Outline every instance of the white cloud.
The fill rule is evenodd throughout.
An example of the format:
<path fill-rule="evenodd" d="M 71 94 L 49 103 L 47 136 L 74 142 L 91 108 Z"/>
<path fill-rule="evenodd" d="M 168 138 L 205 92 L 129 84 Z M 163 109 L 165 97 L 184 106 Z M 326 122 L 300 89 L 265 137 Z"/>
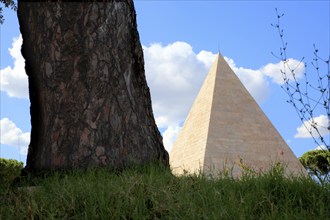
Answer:
<path fill-rule="evenodd" d="M 1 91 L 3 91 L 7 93 L 9 97 L 26 98 L 28 98 L 28 79 L 24 69 L 25 63 L 25 61 L 20 52 L 22 43 L 22 37 L 21 35 L 18 37 L 13 39 L 12 47 L 8 49 L 11 56 L 14 60 L 14 66 L 13 68 L 9 66 L 5 67 L 5 68 L 0 70 L 0 85 Z"/>
<path fill-rule="evenodd" d="M 16 147 L 20 149 L 20 153 L 25 155 L 27 154 L 27 150 L 30 140 L 30 133 L 28 132 L 23 133 L 22 130 L 17 127 L 14 122 L 13 122 L 7 118 L 2 118 L 0 121 L 0 143 L 6 145 Z"/>
<path fill-rule="evenodd" d="M 178 135 L 181 129 L 181 127 L 174 125 L 175 126 L 170 126 L 164 131 L 163 136 L 163 140 L 164 146 L 168 152 L 170 152 L 172 148 L 172 146 Z"/>
<path fill-rule="evenodd" d="M 294 69 L 294 72 L 297 80 L 301 79 L 303 76 L 305 71 L 305 67 L 304 64 L 297 60 L 291 58 L 284 64 L 282 61 L 278 63 L 274 64 L 275 63 L 270 63 L 261 68 L 260 71 L 265 75 L 271 78 L 273 82 L 278 83 L 276 84 L 282 85 L 284 82 L 283 76 L 281 70 L 286 72 L 287 74 L 287 78 L 291 80 L 293 79 L 293 75 L 290 73 L 290 69 Z"/>
<path fill-rule="evenodd" d="M 212 52 L 201 50 L 203 51 L 200 51 L 197 55 L 197 59 L 204 63 L 204 64 L 207 69 L 210 68 L 214 61 L 216 57 L 216 54 L 213 54 Z"/>
<path fill-rule="evenodd" d="M 297 133 L 295 134 L 295 138 L 310 138 L 312 137 L 310 133 L 311 132 L 314 137 L 318 137 L 318 133 L 317 132 L 313 127 L 316 127 L 318 130 L 321 136 L 323 137 L 329 134 L 328 125 L 329 127 L 329 119 L 328 117 L 324 115 L 321 115 L 319 116 L 304 122 L 301 126 L 297 128 Z"/>
<path fill-rule="evenodd" d="M 260 70 L 254 70 L 246 68 L 240 67 L 236 67 L 236 66 L 235 62 L 231 59 L 226 57 L 224 57 L 226 61 L 239 78 L 243 84 L 250 93 L 254 98 L 259 103 L 266 100 L 268 96 L 269 92 L 269 83 Z"/>
<path fill-rule="evenodd" d="M 206 64 L 210 65 L 214 60 L 216 54 L 202 52 L 198 54 L 194 53 L 191 46 L 184 42 L 176 42 L 163 47 L 161 44 L 153 44 L 148 47 L 143 45 L 144 52 L 146 75 L 151 92 L 153 108 L 157 124 L 159 128 L 166 128 L 171 125 L 178 125 L 184 120 L 191 106 L 193 101 L 201 86 L 210 66 L 206 66 Z"/>

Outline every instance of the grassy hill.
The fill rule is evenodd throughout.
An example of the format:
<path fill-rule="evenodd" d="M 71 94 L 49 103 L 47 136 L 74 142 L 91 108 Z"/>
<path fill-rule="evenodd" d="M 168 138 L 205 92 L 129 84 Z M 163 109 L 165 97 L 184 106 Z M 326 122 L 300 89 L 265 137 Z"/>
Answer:
<path fill-rule="evenodd" d="M 66 174 L 60 173 L 54 173 L 44 178 L 29 178 L 25 180 L 20 180 L 18 186 L 13 186 L 6 195 L 0 196 L 0 219 L 128 219 L 240 219 L 318 219 L 323 220 L 330 219 L 330 186 L 322 187 L 307 177 L 284 178 L 280 171 L 273 170 L 263 175 L 246 175 L 239 180 L 226 176 L 217 179 L 207 178 L 202 175 L 190 175 L 179 177 L 173 176 L 169 170 L 155 165 L 127 169 L 122 172 L 115 172 L 104 169 L 71 172 Z"/>

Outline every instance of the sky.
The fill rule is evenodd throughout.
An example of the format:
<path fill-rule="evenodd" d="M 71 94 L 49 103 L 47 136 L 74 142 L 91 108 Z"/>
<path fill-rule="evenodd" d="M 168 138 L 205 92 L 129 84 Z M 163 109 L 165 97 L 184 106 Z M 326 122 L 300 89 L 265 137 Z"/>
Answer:
<path fill-rule="evenodd" d="M 318 48 L 320 56 L 327 59 L 330 53 L 330 4 L 329 0 L 321 1 L 195 1 L 158 1 L 134 0 L 135 5 L 139 34 L 144 53 L 146 77 L 150 89 L 154 114 L 158 128 L 162 134 L 165 147 L 169 152 L 180 129 L 217 53 L 221 53 L 263 110 L 297 157 L 308 151 L 319 147 L 304 128 L 293 107 L 287 103 L 288 97 L 281 88 L 283 81 L 281 75 L 282 62 L 271 53 L 279 54 L 281 43 L 279 36 L 275 28 L 270 25 L 277 22 L 276 8 L 285 15 L 281 18 L 281 25 L 284 30 L 284 38 L 288 42 L 287 53 L 290 60 L 288 64 L 295 67 L 303 56 L 307 66 L 301 65 L 296 70 L 297 76 L 300 81 L 304 80 L 304 71 L 312 82 L 318 79 L 311 64 L 313 57 L 313 43 Z M 0 123 L 1 127 L 0 138 L 0 157 L 26 162 L 27 149 L 30 139 L 30 119 L 27 77 L 24 70 L 24 60 L 20 53 L 22 39 L 20 35 L 19 26 L 16 13 L 4 8 L 5 23 L 0 26 L 0 91 Z M 328 123 L 328 119 L 323 116 L 322 109 L 315 111 L 316 120 L 320 124 Z M 320 64 L 320 71 L 327 71 L 326 66 Z M 327 130 L 322 135 L 328 138 L 329 134 Z"/>

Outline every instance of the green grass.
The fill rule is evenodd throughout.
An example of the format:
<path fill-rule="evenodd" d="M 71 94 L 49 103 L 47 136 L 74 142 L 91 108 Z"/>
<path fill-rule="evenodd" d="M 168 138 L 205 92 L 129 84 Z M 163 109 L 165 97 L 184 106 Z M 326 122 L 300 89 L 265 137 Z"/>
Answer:
<path fill-rule="evenodd" d="M 279 172 L 271 172 L 257 176 L 246 176 L 239 180 L 228 177 L 217 179 L 210 179 L 200 175 L 177 177 L 173 176 L 169 170 L 158 166 L 147 166 L 125 170 L 120 173 L 103 169 L 71 172 L 64 174 L 56 173 L 43 178 L 33 178 L 21 181 L 20 186 L 38 185 L 38 189 L 30 190 L 13 186 L 7 195 L 1 197 L 0 204 L 0 219 L 114 219 L 236 219 L 319 219 L 323 220 L 330 219 L 330 188 L 320 186 L 308 178 L 284 178 Z"/>

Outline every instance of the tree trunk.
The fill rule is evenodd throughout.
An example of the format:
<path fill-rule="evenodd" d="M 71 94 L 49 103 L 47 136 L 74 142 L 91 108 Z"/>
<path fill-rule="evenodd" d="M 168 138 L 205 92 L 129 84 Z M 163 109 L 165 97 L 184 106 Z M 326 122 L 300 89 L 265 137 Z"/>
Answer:
<path fill-rule="evenodd" d="M 26 169 L 31 172 L 62 169 L 71 169 L 102 166 L 118 169 L 131 165 L 159 161 L 168 167 L 168 155 L 163 146 L 161 136 L 156 126 L 152 111 L 150 93 L 145 79 L 143 53 L 138 34 L 133 0 L 111 0 L 107 2 L 71 3 L 38 3 L 18 2 L 18 16 L 23 39 L 22 54 L 26 61 L 25 67 L 29 80 L 29 89 L 31 105 L 31 142 L 29 146 Z"/>

